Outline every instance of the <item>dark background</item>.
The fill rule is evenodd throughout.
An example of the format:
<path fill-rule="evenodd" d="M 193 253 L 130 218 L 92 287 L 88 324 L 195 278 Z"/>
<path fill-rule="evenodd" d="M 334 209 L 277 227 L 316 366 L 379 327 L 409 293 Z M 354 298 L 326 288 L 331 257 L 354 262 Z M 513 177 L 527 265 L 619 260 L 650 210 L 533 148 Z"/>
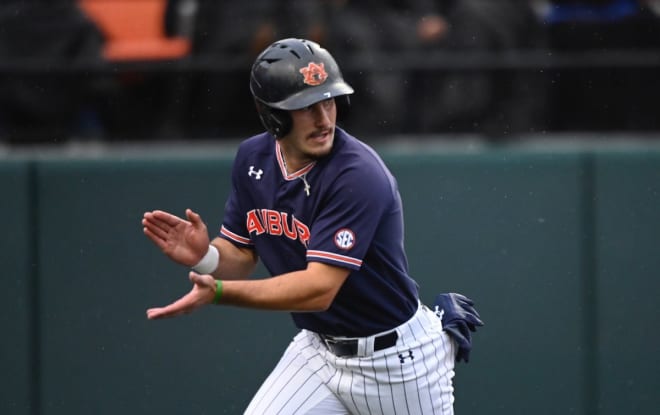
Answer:
<path fill-rule="evenodd" d="M 657 0 L 391 0 L 387 1 L 307 0 L 256 0 L 248 2 L 195 0 L 4 0 L 0 8 L 0 140 L 12 146 L 99 141 L 106 143 L 164 140 L 220 140 L 241 138 L 261 131 L 249 90 L 249 67 L 258 53 L 276 39 L 299 36 L 317 41 L 330 50 L 342 67 L 346 80 L 356 89 L 350 110 L 340 114 L 340 123 L 359 136 L 379 140 L 396 135 L 452 135 L 476 134 L 490 143 L 506 143 L 536 134 L 579 132 L 658 134 L 656 99 L 660 91 L 657 75 L 660 64 L 660 30 Z M 115 17 L 108 22 L 89 12 L 88 4 L 113 4 Z M 130 25 L 156 27 L 152 32 L 128 36 Z M 117 46 L 129 43 L 145 53 L 113 53 Z M 153 3 L 153 13 L 125 6 Z M 187 41 L 187 49 L 172 53 L 172 43 Z M 432 31 L 421 30 L 432 21 L 435 25 Z"/>

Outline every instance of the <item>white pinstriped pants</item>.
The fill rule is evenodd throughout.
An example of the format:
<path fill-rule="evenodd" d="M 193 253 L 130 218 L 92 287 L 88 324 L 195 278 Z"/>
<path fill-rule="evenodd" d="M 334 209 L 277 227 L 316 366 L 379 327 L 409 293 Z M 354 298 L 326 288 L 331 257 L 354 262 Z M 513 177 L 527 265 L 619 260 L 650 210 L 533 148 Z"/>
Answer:
<path fill-rule="evenodd" d="M 277 365 L 259 389 L 246 410 L 245 415 L 266 415 L 277 414 L 286 415 L 303 414 L 326 415 L 334 414 L 375 415 L 452 415 L 454 398 L 452 380 L 454 375 L 455 345 L 442 329 L 441 320 L 427 307 L 421 306 L 415 315 L 407 322 L 396 328 L 399 337 L 394 347 L 374 352 L 368 356 L 341 358 L 331 353 L 315 333 L 304 330 L 297 334 Z"/>

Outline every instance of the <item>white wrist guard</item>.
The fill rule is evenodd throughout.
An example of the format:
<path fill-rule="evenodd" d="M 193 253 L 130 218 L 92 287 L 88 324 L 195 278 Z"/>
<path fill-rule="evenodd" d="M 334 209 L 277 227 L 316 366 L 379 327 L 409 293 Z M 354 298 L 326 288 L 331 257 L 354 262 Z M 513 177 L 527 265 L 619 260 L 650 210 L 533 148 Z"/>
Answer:
<path fill-rule="evenodd" d="M 216 270 L 219 264 L 219 253 L 217 249 L 214 245 L 210 244 L 207 252 L 201 260 L 196 265 L 192 267 L 194 271 L 200 274 L 210 274 Z"/>

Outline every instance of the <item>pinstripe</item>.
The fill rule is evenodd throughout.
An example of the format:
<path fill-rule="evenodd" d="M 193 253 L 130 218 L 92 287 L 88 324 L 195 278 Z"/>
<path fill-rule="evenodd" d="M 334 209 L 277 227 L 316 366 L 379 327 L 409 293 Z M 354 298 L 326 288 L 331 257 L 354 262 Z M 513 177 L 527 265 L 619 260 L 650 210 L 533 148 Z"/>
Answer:
<path fill-rule="evenodd" d="M 408 399 L 408 395 L 407 391 L 406 384 L 404 381 L 402 384 L 404 400 L 405 400 L 405 404 L 407 412 L 405 413 L 410 414 L 410 408 Z M 401 368 L 402 378 L 404 378 L 403 365 L 402 363 L 400 366 Z M 413 363 L 412 362 L 414 368 L 414 361 Z"/>
<path fill-rule="evenodd" d="M 373 414 L 370 407 L 368 391 L 367 390 L 367 377 L 363 368 L 361 362 L 358 362 L 358 367 L 360 371 L 361 376 L 363 380 L 363 392 L 364 404 L 367 410 L 369 415 Z"/>
<path fill-rule="evenodd" d="M 432 413 L 434 415 L 436 414 L 436 410 L 435 406 L 433 402 L 432 393 L 432 383 L 427 374 L 426 383 L 426 391 L 428 395 L 429 402 Z M 439 362 L 435 353 L 436 346 L 434 342 L 431 343 L 432 352 L 434 352 L 429 355 L 429 359 L 433 358 L 436 362 L 433 362 L 433 366 L 438 366 Z M 422 360 L 425 369 L 425 373 L 430 373 L 427 361 L 426 354 L 424 354 Z M 422 397 L 420 395 L 420 402 L 422 401 Z"/>
<path fill-rule="evenodd" d="M 298 406 L 293 413 L 294 414 L 298 413 L 298 411 L 302 408 L 304 404 L 308 402 L 310 398 L 315 394 L 311 393 L 307 395 L 307 399 L 302 400 Z M 315 392 L 319 389 L 320 389 L 322 385 L 321 383 L 317 383 L 316 387 L 313 392 Z M 310 376 L 307 380 L 311 379 L 312 376 L 316 376 L 316 375 L 320 369 L 310 374 Z M 284 408 L 284 407 L 279 411 L 281 412 Z M 297 389 L 301 391 L 302 388 Z"/>
<path fill-rule="evenodd" d="M 277 385 L 280 384 L 280 380 L 287 371 L 288 368 L 295 359 L 295 355 L 294 357 L 289 358 L 286 367 L 280 367 L 279 363 L 275 370 L 277 371 L 272 372 L 257 393 L 253 400 L 258 397 L 259 397 L 258 401 L 254 401 L 255 403 L 255 407 L 259 407 L 261 403 L 266 397 L 270 395 L 270 390 Z M 283 383 L 285 384 L 288 380 L 285 378 Z M 296 356 L 300 356 L 299 352 Z"/>
<path fill-rule="evenodd" d="M 439 366 L 440 364 L 440 360 L 438 357 L 438 349 L 434 341 L 431 345 L 431 347 L 433 352 L 431 356 L 434 358 L 434 363 L 433 361 L 434 366 Z M 435 414 L 435 406 L 433 400 L 432 394 L 430 388 L 429 391 L 429 397 L 433 410 L 433 414 Z M 441 398 L 440 397 L 442 403 L 442 396 Z"/>
<path fill-rule="evenodd" d="M 436 409 L 433 400 L 432 383 L 427 374 L 426 381 L 426 392 L 427 392 L 431 410 L 433 415 L 437 414 L 436 413 Z M 429 359 L 434 358 L 433 366 L 439 366 L 440 362 L 437 357 L 437 353 L 436 349 L 435 342 L 430 342 L 430 348 L 432 349 L 433 353 L 429 355 Z M 422 362 L 425 369 L 425 373 L 430 373 L 426 355 L 422 350 Z M 420 328 L 424 333 L 425 336 L 431 336 L 425 325 L 420 324 Z M 422 399 L 421 394 L 419 397 L 421 405 Z"/>
<path fill-rule="evenodd" d="M 379 396 L 378 402 L 380 409 L 381 413 L 384 413 L 382 402 L 380 398 L 381 394 L 380 387 L 380 382 L 376 381 L 377 393 L 378 398 Z M 378 379 L 376 378 L 377 374 L 377 371 L 375 365 L 375 359 L 371 359 L 372 365 L 372 367 L 374 375 L 374 379 Z"/>
<path fill-rule="evenodd" d="M 323 369 L 324 366 L 322 366 L 317 369 L 311 372 L 308 378 L 306 379 L 305 384 L 313 378 L 317 377 L 319 372 Z M 310 344 L 306 344 L 308 345 L 303 346 L 302 351 L 309 349 L 313 349 L 315 358 L 320 358 L 318 351 Z M 306 395 L 308 399 L 304 399 L 297 408 L 295 413 L 306 403 L 314 396 L 314 392 Z M 318 382 L 314 391 L 315 392 L 319 390 L 323 385 L 324 383 Z M 308 367 L 311 361 L 307 359 L 307 363 L 303 366 Z"/>
<path fill-rule="evenodd" d="M 298 415 L 322 414 L 326 412 L 315 412 L 314 407 L 336 410 L 343 406 L 348 413 L 355 415 L 453 415 L 453 346 L 450 340 L 441 330 L 435 315 L 431 316 L 427 310 L 420 310 L 413 318 L 398 329 L 400 338 L 395 349 L 379 352 L 372 357 L 338 358 L 332 356 L 314 334 L 304 331 L 296 337 L 279 363 L 257 393 L 246 414 L 259 415 L 263 414 Z"/>
<path fill-rule="evenodd" d="M 355 400 L 354 387 L 354 381 L 356 378 L 356 376 L 350 376 L 350 383 L 349 392 L 354 406 L 359 413 L 359 407 Z"/>
<path fill-rule="evenodd" d="M 267 413 L 278 413 L 293 414 L 300 410 L 309 400 L 313 398 L 322 386 L 322 382 L 316 382 L 315 386 L 307 393 L 300 393 L 310 385 L 314 386 L 314 382 L 310 383 L 317 375 L 321 368 L 314 371 L 309 367 L 311 360 L 304 356 L 305 350 L 315 351 L 312 345 L 295 340 L 289 350 L 296 353 L 285 353 L 281 361 L 262 386 L 255 396 L 246 413 L 262 414 Z M 297 404 L 296 412 L 289 412 L 286 407 L 291 404 Z M 292 371 L 293 364 L 301 361 L 307 361 Z M 294 387 L 298 383 L 297 388 L 285 394 L 283 392 Z M 282 386 L 277 390 L 273 389 L 276 384 Z M 306 377 L 301 377 L 300 373 L 307 373 Z M 317 351 L 311 356 L 319 356 Z"/>
<path fill-rule="evenodd" d="M 448 346 L 448 339 L 443 332 L 438 339 L 442 348 L 442 353 L 435 342 L 432 344 L 435 351 L 435 356 L 438 366 L 442 365 L 444 376 L 440 379 L 444 379 L 451 389 L 451 377 L 454 369 L 448 365 L 448 356 L 450 356 L 453 363 L 453 355 L 450 344 Z M 449 397 L 449 402 L 445 402 L 445 396 L 440 385 L 440 400 L 442 408 L 447 406 L 452 407 L 452 396 Z"/>
<path fill-rule="evenodd" d="M 417 398 L 421 413 L 425 413 L 424 408 L 422 404 L 422 395 L 421 389 L 425 389 L 429 396 L 429 398 L 431 394 L 430 389 L 431 388 L 430 381 L 427 374 L 423 380 L 426 387 L 422 388 L 422 380 L 417 375 L 417 364 L 415 364 L 415 378 L 417 382 Z M 424 373 L 429 373 L 427 362 L 426 354 L 422 346 L 420 349 L 421 358 L 422 356 L 421 362 L 424 367 Z M 430 400 L 431 404 L 431 409 L 435 415 L 435 409 L 432 400 Z"/>
<path fill-rule="evenodd" d="M 396 406 L 394 398 L 395 393 L 394 392 L 393 384 L 390 382 L 389 381 L 390 394 L 392 405 L 393 410 L 395 410 Z M 392 379 L 391 378 L 390 365 L 388 361 L 386 364 L 386 365 L 388 376 L 388 378 Z"/>
<path fill-rule="evenodd" d="M 441 350 L 434 344 L 433 349 L 434 347 L 435 353 L 435 358 L 438 365 L 439 365 L 442 363 L 441 354 Z M 441 393 L 440 395 L 440 399 L 442 407 L 444 407 L 444 399 Z M 443 350 L 444 348 L 444 340 L 443 342 Z"/>
<path fill-rule="evenodd" d="M 334 369 L 334 373 L 329 377 L 332 379 L 338 374 L 336 373 L 340 371 L 339 370 L 337 367 L 333 366 L 330 366 Z"/>
<path fill-rule="evenodd" d="M 348 359 L 341 358 L 343 359 L 338 359 L 337 368 L 339 373 L 339 377 L 337 383 L 337 396 L 341 399 L 345 406 L 347 406 L 352 403 L 353 405 L 353 410 L 349 412 L 359 412 L 359 410 L 353 399 L 352 381 L 354 377 L 352 376 L 348 366 Z M 340 361 L 343 367 L 338 366 Z M 347 381 L 349 386 L 346 387 Z"/>
<path fill-rule="evenodd" d="M 424 413 L 420 391 L 421 386 L 420 384 L 421 378 L 420 380 L 417 374 L 417 370 L 418 364 L 414 361 L 413 368 L 415 375 L 415 379 L 417 386 L 416 391 L 417 389 L 417 402 L 419 406 L 420 413 Z M 419 329 L 413 331 L 413 337 L 417 340 L 415 333 L 419 330 L 424 332 L 425 336 L 427 335 L 425 327 L 417 321 L 415 321 L 415 324 L 419 325 Z M 424 347 L 420 347 L 419 351 L 421 355 L 422 359 L 422 363 L 426 368 L 426 361 L 424 351 Z M 426 378 L 426 383 L 428 386 L 428 378 Z M 428 371 L 425 371 L 426 374 Z"/>
<path fill-rule="evenodd" d="M 454 369 L 450 369 L 447 365 L 447 360 L 445 357 L 444 362 L 444 365 L 445 369 L 444 374 L 445 372 L 445 377 L 447 380 L 449 384 L 451 384 L 450 373 L 452 373 Z M 449 352 L 447 350 L 447 342 L 443 337 L 442 345 L 444 353 L 445 356 L 447 356 Z M 449 404 L 451 405 L 451 401 Z M 441 396 L 443 396 L 442 393 Z"/>
<path fill-rule="evenodd" d="M 281 392 L 291 384 L 291 380 L 296 378 L 296 375 L 304 368 L 301 366 L 295 371 L 291 375 L 287 375 L 288 381 L 284 383 L 280 383 L 281 388 L 276 392 L 278 393 L 274 393 L 274 396 L 281 396 Z M 264 410 L 267 413 L 265 410 L 270 409 L 271 405 L 273 405 L 276 401 L 276 399 L 271 399 L 269 403 Z M 287 366 L 286 370 L 282 371 L 281 374 L 287 374 L 289 366 Z"/>
<path fill-rule="evenodd" d="M 356 400 L 356 395 L 361 396 L 363 395 L 356 389 L 355 382 L 358 377 L 353 375 L 354 376 L 350 376 L 350 381 L 349 394 L 351 398 L 351 402 L 352 402 L 355 409 L 358 414 L 360 411 L 360 406 Z M 347 369 L 348 371 L 348 361 L 346 361 Z M 357 361 L 358 365 L 358 369 L 359 367 L 359 360 Z"/>
<path fill-rule="evenodd" d="M 351 398 L 351 402 L 354 408 L 354 413 L 360 413 L 360 409 L 356 402 L 354 397 L 354 393 L 353 384 L 356 377 L 353 373 L 353 370 L 349 368 L 350 359 L 344 359 L 345 372 L 348 374 L 349 382 L 348 380 L 349 386 L 348 393 Z"/>
<path fill-rule="evenodd" d="M 337 368 L 337 370 L 339 373 L 339 379 L 337 383 L 336 390 L 336 394 L 339 396 L 341 396 L 341 383 L 344 373 L 343 371 L 339 370 L 339 368 Z"/>
<path fill-rule="evenodd" d="M 446 353 L 446 343 L 445 339 L 441 336 L 441 347 L 444 352 L 441 352 L 439 347 L 434 343 L 435 356 L 437 365 L 444 367 L 444 371 L 445 375 L 437 380 L 445 379 L 451 386 L 451 378 L 450 374 L 452 369 L 447 366 L 446 359 L 447 358 L 443 359 Z M 440 393 L 441 408 L 447 407 L 448 403 L 452 407 L 451 399 L 453 397 L 449 396 L 450 402 L 445 402 L 445 397 L 443 393 Z M 445 409 L 440 409 L 443 411 Z"/>

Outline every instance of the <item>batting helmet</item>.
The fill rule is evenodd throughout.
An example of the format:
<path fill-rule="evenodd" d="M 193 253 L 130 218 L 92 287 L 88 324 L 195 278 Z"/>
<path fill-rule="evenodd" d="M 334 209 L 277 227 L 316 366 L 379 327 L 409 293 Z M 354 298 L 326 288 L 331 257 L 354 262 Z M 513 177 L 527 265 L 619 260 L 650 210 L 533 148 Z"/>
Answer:
<path fill-rule="evenodd" d="M 250 88 L 255 101 L 259 116 L 265 128 L 276 137 L 282 137 L 288 133 L 292 126 L 292 119 L 288 111 L 304 108 L 326 99 L 353 94 L 353 88 L 345 82 L 336 62 L 329 52 L 316 43 L 309 40 L 290 38 L 274 42 L 256 58 L 251 71 Z"/>

